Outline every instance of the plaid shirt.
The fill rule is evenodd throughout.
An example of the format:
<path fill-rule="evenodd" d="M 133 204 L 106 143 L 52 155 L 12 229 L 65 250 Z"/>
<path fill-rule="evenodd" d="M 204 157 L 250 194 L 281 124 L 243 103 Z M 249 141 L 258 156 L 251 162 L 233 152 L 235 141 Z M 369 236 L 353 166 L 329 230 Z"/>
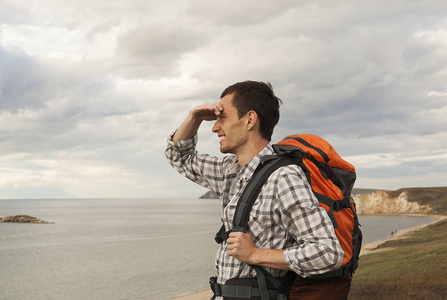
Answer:
<path fill-rule="evenodd" d="M 288 165 L 280 168 L 273 173 L 264 185 L 250 213 L 248 228 L 258 248 L 285 249 L 284 256 L 289 267 L 300 276 L 305 277 L 334 270 L 340 267 L 344 254 L 335 235 L 333 226 L 326 212 L 319 205 L 311 190 L 303 171 L 297 165 Z M 244 167 L 239 166 L 236 155 L 223 156 L 219 158 L 196 153 L 195 146 L 197 142 L 197 135 L 190 139 L 172 143 L 172 134 L 165 153 L 169 162 L 180 174 L 201 185 L 216 192 L 222 202 L 221 218 L 226 230 L 230 230 L 238 200 L 246 185 L 259 163 L 262 156 L 274 154 L 271 143 L 265 148 Z M 216 260 L 216 274 L 218 283 L 224 283 L 230 278 L 253 277 L 257 274 L 251 267 L 231 256 L 227 255 L 227 245 L 224 241 L 218 250 Z M 265 268 L 275 276 L 284 276 L 287 271 Z"/>

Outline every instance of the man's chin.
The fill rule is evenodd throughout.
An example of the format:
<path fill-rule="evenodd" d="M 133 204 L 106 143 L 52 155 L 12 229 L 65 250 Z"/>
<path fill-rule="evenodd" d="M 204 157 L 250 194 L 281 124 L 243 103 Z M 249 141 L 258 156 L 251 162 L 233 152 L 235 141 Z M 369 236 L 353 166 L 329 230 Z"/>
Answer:
<path fill-rule="evenodd" d="M 224 154 L 233 153 L 230 151 L 232 150 L 223 146 L 220 146 L 220 152 Z"/>

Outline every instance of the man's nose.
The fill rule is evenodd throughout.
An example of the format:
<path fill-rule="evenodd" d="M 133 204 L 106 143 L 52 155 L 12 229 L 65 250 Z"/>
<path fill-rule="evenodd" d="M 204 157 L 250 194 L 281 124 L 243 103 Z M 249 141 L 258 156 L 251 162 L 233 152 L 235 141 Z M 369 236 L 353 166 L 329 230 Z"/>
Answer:
<path fill-rule="evenodd" d="M 218 123 L 218 120 L 216 120 L 216 121 L 212 128 L 212 132 L 213 132 L 217 133 L 220 129 L 220 127 Z"/>

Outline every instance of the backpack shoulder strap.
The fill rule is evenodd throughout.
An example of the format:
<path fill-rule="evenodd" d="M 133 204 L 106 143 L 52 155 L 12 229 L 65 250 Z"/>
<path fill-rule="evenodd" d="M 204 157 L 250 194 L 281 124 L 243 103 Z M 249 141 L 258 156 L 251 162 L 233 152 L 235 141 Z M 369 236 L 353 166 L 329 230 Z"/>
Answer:
<path fill-rule="evenodd" d="M 233 231 L 246 232 L 249 215 L 251 209 L 260 192 L 262 187 L 272 173 L 279 168 L 286 165 L 293 164 L 293 161 L 282 156 L 271 155 L 263 157 L 261 164 L 257 168 L 240 197 L 238 202 L 233 220 Z"/>
<path fill-rule="evenodd" d="M 241 195 L 237 204 L 233 221 L 233 228 L 221 235 L 221 241 L 228 239 L 230 232 L 246 232 L 250 211 L 260 192 L 262 187 L 272 173 L 282 166 L 293 164 L 293 161 L 284 156 L 272 155 L 263 157 L 260 164 L 256 169 L 250 180 Z M 283 284 L 280 280 L 274 277 L 263 268 L 255 265 L 251 265 L 256 272 L 256 276 L 260 293 L 260 297 L 262 300 L 266 300 L 270 299 L 267 287 L 267 280 L 271 283 L 279 293 L 276 299 L 287 299 L 288 292 L 289 288 Z M 221 229 L 218 234 L 222 232 L 222 227 Z"/>
<path fill-rule="evenodd" d="M 227 231 L 223 225 L 215 237 L 217 244 L 227 240 L 230 233 L 233 232 L 246 232 L 250 211 L 260 192 L 262 187 L 272 173 L 277 169 L 282 166 L 293 164 L 293 161 L 283 156 L 273 155 L 263 156 L 260 164 L 256 169 L 246 187 L 242 193 L 237 204 L 232 224 L 233 228 Z"/>

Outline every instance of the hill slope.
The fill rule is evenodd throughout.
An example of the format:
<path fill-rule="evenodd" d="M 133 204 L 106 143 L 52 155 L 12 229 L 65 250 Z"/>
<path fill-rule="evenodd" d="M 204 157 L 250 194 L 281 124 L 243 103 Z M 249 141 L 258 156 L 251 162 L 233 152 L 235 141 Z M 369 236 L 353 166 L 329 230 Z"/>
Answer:
<path fill-rule="evenodd" d="M 391 196 L 395 197 L 402 193 L 407 193 L 408 201 L 412 202 L 416 202 L 421 205 L 429 205 L 432 209 L 432 213 L 447 214 L 447 187 L 422 187 L 418 188 L 405 188 L 394 191 L 388 192 Z"/>
<path fill-rule="evenodd" d="M 354 276 L 349 299 L 368 300 L 372 299 L 383 300 L 410 299 L 426 299 L 435 300 L 446 299 L 447 287 L 445 280 L 447 273 L 447 220 L 443 220 L 418 231 L 412 232 L 401 239 L 389 241 L 378 247 L 384 250 L 361 256 L 358 268 Z"/>

